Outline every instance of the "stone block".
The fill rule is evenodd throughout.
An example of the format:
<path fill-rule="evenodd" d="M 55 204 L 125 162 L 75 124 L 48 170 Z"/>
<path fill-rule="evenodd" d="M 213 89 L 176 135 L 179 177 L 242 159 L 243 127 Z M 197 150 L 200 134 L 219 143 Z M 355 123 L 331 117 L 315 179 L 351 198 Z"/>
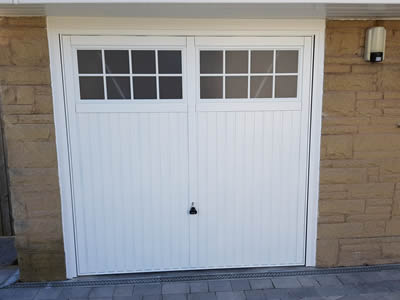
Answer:
<path fill-rule="evenodd" d="M 359 248 L 353 245 L 349 246 L 342 246 L 339 253 L 338 264 L 340 266 L 351 266 L 368 264 L 375 263 L 376 260 L 381 257 L 382 253 L 380 248 L 371 246 Z"/>
<path fill-rule="evenodd" d="M 320 201 L 319 206 L 319 210 L 321 215 L 340 214 L 350 214 L 363 213 L 365 209 L 365 201 L 363 200 L 327 200 L 325 201 Z"/>
<path fill-rule="evenodd" d="M 319 239 L 317 241 L 317 266 L 324 267 L 329 267 L 337 265 L 337 261 L 339 246 L 338 240 L 334 239 L 335 240 Z"/>
<path fill-rule="evenodd" d="M 343 215 L 319 215 L 318 219 L 318 223 L 323 224 L 339 223 L 343 223 L 345 220 L 345 216 Z M 319 205 L 321 205 L 320 203 Z"/>
<path fill-rule="evenodd" d="M 345 30 L 328 30 L 326 34 L 326 42 L 327 46 L 324 54 L 328 57 L 336 56 L 353 55 L 361 55 L 360 38 L 360 29 L 350 30 L 346 28 Z"/>
<path fill-rule="evenodd" d="M 334 224 L 318 224 L 318 238 L 322 240 L 323 239 L 334 239 L 343 238 L 362 237 L 364 234 L 364 223 L 338 223 Z"/>
<path fill-rule="evenodd" d="M 385 65 L 382 71 L 379 76 L 378 85 L 381 90 L 386 91 L 400 91 L 400 87 L 398 83 L 400 80 L 400 66 L 396 65 Z"/>
<path fill-rule="evenodd" d="M 386 226 L 386 234 L 392 236 L 399 236 L 400 234 L 400 219 L 394 219 L 387 221 Z"/>
<path fill-rule="evenodd" d="M 394 183 L 369 183 L 367 184 L 355 184 L 347 185 L 352 199 L 367 199 L 388 198 L 392 198 L 394 194 Z"/>
<path fill-rule="evenodd" d="M 11 53 L 11 57 L 12 63 L 18 66 L 47 66 L 49 63 L 49 59 L 47 41 L 46 39 L 38 39 L 34 37 L 27 37 L 24 39 L 11 39 L 10 44 Z"/>
<path fill-rule="evenodd" d="M 52 168 L 57 167 L 56 145 L 52 142 L 10 142 L 8 145 L 8 166 L 11 168 Z"/>
<path fill-rule="evenodd" d="M 383 99 L 383 92 L 379 92 L 373 91 L 369 92 L 359 91 L 357 94 L 356 98 L 358 99 L 367 100 L 379 100 Z"/>
<path fill-rule="evenodd" d="M 376 91 L 377 87 L 377 75 L 373 74 L 325 74 L 324 83 L 324 89 L 327 91 Z M 388 77 L 392 75 L 393 73 L 397 74 L 397 72 L 389 72 L 388 70 L 385 76 Z M 390 86 L 389 88 L 390 90 L 391 85 L 385 82 L 383 86 Z"/>
<path fill-rule="evenodd" d="M 35 98 L 34 108 L 34 112 L 38 114 L 52 114 L 53 112 L 53 106 L 52 99 L 51 95 L 36 95 Z"/>
<path fill-rule="evenodd" d="M 324 114 L 333 115 L 349 116 L 354 115 L 355 107 L 355 92 L 328 92 L 324 94 L 323 105 L 323 110 Z"/>
<path fill-rule="evenodd" d="M 18 84 L 23 85 L 33 85 L 50 84 L 50 75 L 48 67 L 24 67 L 20 66 L 16 67 L 5 66 L 0 68 L 0 82 L 3 84 L 7 84 L 14 85 Z"/>
<path fill-rule="evenodd" d="M 396 258 L 400 259 L 400 243 L 388 243 L 382 245 L 382 252 L 384 257 L 387 257 Z"/>
<path fill-rule="evenodd" d="M 326 159 L 335 159 L 352 158 L 353 150 L 353 137 L 350 135 L 330 135 L 322 137 L 322 146 L 326 146 Z"/>
<path fill-rule="evenodd" d="M 32 253 L 21 251 L 19 251 L 18 255 L 18 259 L 20 271 L 20 281 L 37 281 L 60 280 L 65 280 L 65 266 L 64 253 L 56 253 L 52 252 L 48 253 Z"/>
<path fill-rule="evenodd" d="M 58 173 L 57 168 L 11 168 L 7 171 L 9 171 L 9 178 L 11 186 L 32 185 L 52 185 L 58 188 Z"/>
<path fill-rule="evenodd" d="M 11 17 L 7 18 L 8 25 L 15 26 L 19 26 L 31 28 L 34 27 L 46 28 L 46 18 L 44 17 Z"/>
<path fill-rule="evenodd" d="M 350 65 L 332 64 L 327 64 L 326 66 L 325 64 L 324 72 L 327 73 L 344 73 L 351 72 L 351 67 Z"/>
<path fill-rule="evenodd" d="M 324 168 L 320 170 L 320 180 L 321 184 L 344 184 L 363 183 L 367 183 L 367 170 L 363 168 Z"/>
<path fill-rule="evenodd" d="M 5 128 L 5 133 L 7 142 L 21 142 L 25 141 L 32 142 L 44 142 L 49 140 L 51 131 L 54 126 L 51 124 L 8 124 Z"/>
<path fill-rule="evenodd" d="M 353 214 L 346 217 L 346 222 L 351 223 L 365 222 L 374 221 L 385 221 L 389 219 L 390 219 L 390 215 L 384 214 L 369 214 L 363 213 L 365 214 Z"/>
<path fill-rule="evenodd" d="M 352 73 L 359 73 L 363 74 L 370 73 L 376 73 L 381 71 L 382 69 L 382 65 L 376 64 L 371 64 L 367 65 L 352 65 L 351 69 Z"/>
<path fill-rule="evenodd" d="M 385 152 L 392 151 L 396 151 L 400 149 L 400 135 L 396 134 L 361 134 L 363 135 L 358 135 L 354 137 L 354 144 L 353 144 L 355 152 L 369 152 L 380 151 Z"/>

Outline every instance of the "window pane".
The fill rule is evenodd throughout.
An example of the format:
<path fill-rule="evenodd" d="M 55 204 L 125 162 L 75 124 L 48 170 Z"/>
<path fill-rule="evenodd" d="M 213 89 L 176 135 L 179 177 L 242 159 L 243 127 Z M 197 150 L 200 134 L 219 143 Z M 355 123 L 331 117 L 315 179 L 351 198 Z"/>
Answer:
<path fill-rule="evenodd" d="M 181 74 L 182 72 L 181 59 L 181 51 L 158 51 L 158 67 L 159 73 L 164 74 Z"/>
<path fill-rule="evenodd" d="M 130 78 L 128 77 L 108 77 L 106 78 L 107 90 L 107 95 L 108 99 L 130 99 L 131 97 L 130 84 Z"/>
<path fill-rule="evenodd" d="M 276 98 L 288 98 L 297 97 L 297 76 L 276 76 L 275 90 Z"/>
<path fill-rule="evenodd" d="M 251 73 L 272 73 L 273 71 L 273 51 L 251 51 Z"/>
<path fill-rule="evenodd" d="M 239 77 L 226 77 L 225 82 L 226 87 L 225 92 L 225 98 L 248 98 L 248 77 L 241 76 Z"/>
<path fill-rule="evenodd" d="M 93 77 L 89 76 L 91 77 L 80 77 L 79 79 L 80 91 L 80 95 L 81 99 L 104 99 L 104 86 L 103 77 Z"/>
<path fill-rule="evenodd" d="M 102 64 L 102 55 L 101 50 L 79 50 L 77 51 L 78 63 L 78 67 L 79 73 L 84 74 L 99 74 L 103 73 Z"/>
<path fill-rule="evenodd" d="M 222 77 L 201 77 L 200 80 L 200 97 L 203 99 L 213 99 L 222 98 L 223 94 L 222 85 L 223 85 L 223 81 Z"/>
<path fill-rule="evenodd" d="M 106 73 L 120 73 L 125 74 L 129 73 L 129 54 L 128 50 L 106 50 L 104 54 L 105 54 L 105 61 Z"/>
<path fill-rule="evenodd" d="M 204 74 L 211 73 L 219 73 L 219 74 L 223 73 L 223 52 L 221 51 L 200 51 L 200 73 Z"/>
<path fill-rule="evenodd" d="M 180 77 L 159 77 L 159 85 L 160 99 L 182 99 L 182 78 Z"/>
<path fill-rule="evenodd" d="M 226 51 L 226 73 L 248 73 L 248 51 Z"/>
<path fill-rule="evenodd" d="M 156 78 L 154 77 L 134 77 L 133 79 L 134 99 L 157 99 L 156 82 Z"/>
<path fill-rule="evenodd" d="M 253 76 L 252 75 L 250 84 L 251 86 L 250 97 L 253 98 L 272 98 L 272 94 L 273 78 L 272 76 Z"/>
<path fill-rule="evenodd" d="M 156 70 L 155 63 L 155 51 L 149 50 L 135 50 L 137 51 L 132 51 L 132 67 L 133 73 L 140 74 L 155 74 Z"/>
<path fill-rule="evenodd" d="M 279 50 L 281 51 L 276 51 L 276 73 L 297 73 L 298 71 L 298 52 L 296 49 L 295 51 L 291 50 Z"/>

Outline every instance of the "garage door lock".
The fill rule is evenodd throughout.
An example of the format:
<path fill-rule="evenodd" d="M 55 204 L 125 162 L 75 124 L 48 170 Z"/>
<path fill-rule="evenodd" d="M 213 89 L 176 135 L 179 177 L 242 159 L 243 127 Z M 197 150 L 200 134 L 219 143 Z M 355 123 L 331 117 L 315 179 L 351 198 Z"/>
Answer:
<path fill-rule="evenodd" d="M 194 202 L 192 202 L 192 205 L 189 211 L 189 214 L 192 215 L 196 215 L 197 213 L 197 211 L 194 205 Z"/>

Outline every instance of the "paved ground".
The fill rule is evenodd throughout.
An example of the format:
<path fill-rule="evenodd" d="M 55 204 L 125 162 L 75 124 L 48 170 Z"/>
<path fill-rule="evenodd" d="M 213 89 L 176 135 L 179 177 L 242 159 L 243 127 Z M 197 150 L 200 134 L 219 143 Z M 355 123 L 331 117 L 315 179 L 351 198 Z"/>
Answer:
<path fill-rule="evenodd" d="M 390 300 L 400 300 L 400 270 L 387 270 L 378 272 L 349 273 L 334 275 L 278 277 L 273 278 L 201 281 L 127 285 L 109 285 L 98 287 L 55 287 L 33 288 L 14 288 L 0 289 L 0 299 L 25 300 L 63 299 L 80 300 L 167 300 L 247 300 L 274 299 L 302 299 L 315 300 L 319 299 L 334 300 L 338 299 L 347 300 L 369 299 Z"/>

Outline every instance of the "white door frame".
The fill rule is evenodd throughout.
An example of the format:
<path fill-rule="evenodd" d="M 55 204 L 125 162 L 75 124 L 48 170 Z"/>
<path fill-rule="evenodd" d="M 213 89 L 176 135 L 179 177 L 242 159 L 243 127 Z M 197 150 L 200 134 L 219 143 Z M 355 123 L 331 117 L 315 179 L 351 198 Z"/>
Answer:
<path fill-rule="evenodd" d="M 306 255 L 306 266 L 316 266 L 316 250 L 318 205 L 320 154 L 321 124 L 322 111 L 325 26 L 325 20 L 272 20 L 218 19 L 184 19 L 142 18 L 98 18 L 76 17 L 48 17 L 47 21 L 50 58 L 51 81 L 53 97 L 53 103 L 60 189 L 64 245 L 66 264 L 66 274 L 67 278 L 77 277 L 77 270 L 75 246 L 73 208 L 70 163 L 68 148 L 68 135 L 64 91 L 65 87 L 63 79 L 61 35 L 129 35 L 204 36 L 314 36 L 314 57 L 313 74 L 312 95 L 309 172 L 307 220 Z"/>

